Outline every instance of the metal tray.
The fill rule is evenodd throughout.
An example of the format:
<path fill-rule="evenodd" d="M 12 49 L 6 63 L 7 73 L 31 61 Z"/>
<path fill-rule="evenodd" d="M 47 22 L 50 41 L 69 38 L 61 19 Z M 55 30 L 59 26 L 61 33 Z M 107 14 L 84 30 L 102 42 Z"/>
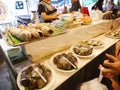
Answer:
<path fill-rule="evenodd" d="M 3 38 L 7 44 L 7 45 L 14 46 L 18 46 L 22 45 L 36 41 L 46 39 L 50 37 L 51 37 L 55 36 L 60 35 L 68 32 L 67 31 L 65 28 L 55 26 L 51 28 L 54 30 L 54 33 L 47 37 L 45 37 L 45 36 L 40 39 L 36 39 L 29 41 L 23 41 L 19 43 L 15 44 L 13 43 L 9 43 L 8 40 L 8 34 L 7 32 L 4 36 L 3 34 Z M 12 42 L 12 41 L 13 40 L 9 41 Z"/>

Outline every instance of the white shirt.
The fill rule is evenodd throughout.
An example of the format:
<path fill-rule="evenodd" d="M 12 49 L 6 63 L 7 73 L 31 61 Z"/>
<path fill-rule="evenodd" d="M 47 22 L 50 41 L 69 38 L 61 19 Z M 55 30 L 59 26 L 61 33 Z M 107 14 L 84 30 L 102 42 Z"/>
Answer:
<path fill-rule="evenodd" d="M 112 9 L 113 7 L 113 9 L 117 9 L 117 5 L 113 3 L 114 4 L 110 4 L 110 2 L 108 2 L 108 3 L 103 5 L 103 11 L 108 11 Z"/>

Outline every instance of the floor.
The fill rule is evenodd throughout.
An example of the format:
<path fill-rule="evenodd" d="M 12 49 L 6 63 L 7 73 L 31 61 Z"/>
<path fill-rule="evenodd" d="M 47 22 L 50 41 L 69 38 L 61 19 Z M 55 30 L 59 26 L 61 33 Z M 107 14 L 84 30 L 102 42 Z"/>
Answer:
<path fill-rule="evenodd" d="M 9 76 L 8 68 L 7 67 L 7 63 L 6 65 L 5 61 L 2 63 L 0 63 L 0 90 L 12 90 L 12 87 L 11 82 Z"/>

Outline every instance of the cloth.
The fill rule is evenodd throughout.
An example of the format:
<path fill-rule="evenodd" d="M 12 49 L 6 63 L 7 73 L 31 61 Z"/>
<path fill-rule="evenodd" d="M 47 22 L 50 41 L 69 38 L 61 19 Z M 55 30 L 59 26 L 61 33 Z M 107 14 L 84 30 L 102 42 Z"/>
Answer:
<path fill-rule="evenodd" d="M 51 22 L 51 20 L 43 20 L 42 16 L 41 18 L 41 13 L 45 12 L 48 16 L 49 15 L 54 13 L 58 10 L 50 4 L 43 1 L 42 0 L 39 4 L 38 9 L 38 13 L 39 17 L 41 20 L 42 21 L 47 22 Z"/>
<path fill-rule="evenodd" d="M 78 0 L 76 2 L 72 3 L 72 5 L 70 9 L 70 12 L 75 11 L 77 11 L 81 8 L 80 1 Z"/>

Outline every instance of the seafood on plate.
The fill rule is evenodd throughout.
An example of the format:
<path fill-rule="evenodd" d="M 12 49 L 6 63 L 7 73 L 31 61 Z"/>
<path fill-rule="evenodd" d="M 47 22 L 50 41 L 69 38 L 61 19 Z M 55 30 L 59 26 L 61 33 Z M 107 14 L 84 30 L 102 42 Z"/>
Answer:
<path fill-rule="evenodd" d="M 105 46 L 104 45 L 104 44 L 101 40 L 89 39 L 91 40 L 86 40 L 81 42 L 82 44 L 95 47 L 96 48 Z"/>
<path fill-rule="evenodd" d="M 87 45 L 83 45 L 79 44 L 81 45 L 78 44 L 76 45 L 75 45 L 71 47 L 71 51 L 76 55 L 80 57 L 87 57 L 93 55 L 93 47 Z"/>
<path fill-rule="evenodd" d="M 35 65 L 31 65 L 24 69 L 20 71 L 17 78 L 17 82 L 18 86 L 20 89 L 21 90 L 27 90 L 25 89 L 32 90 L 37 90 L 35 89 L 40 90 L 44 89 L 48 86 L 50 86 L 50 84 L 54 82 L 53 74 L 53 70 L 49 67 L 47 65 L 41 64 L 33 64 Z"/>
<path fill-rule="evenodd" d="M 72 54 L 74 53 L 68 52 L 70 53 L 58 53 L 52 56 L 50 62 L 53 67 L 58 71 L 67 72 L 71 72 L 77 70 L 79 68 L 80 60 L 76 57 Z"/>
<path fill-rule="evenodd" d="M 111 30 L 106 33 L 105 36 L 113 38 L 117 38 L 116 39 L 118 38 L 119 40 L 120 36 L 120 30 L 119 29 L 117 30 Z"/>

